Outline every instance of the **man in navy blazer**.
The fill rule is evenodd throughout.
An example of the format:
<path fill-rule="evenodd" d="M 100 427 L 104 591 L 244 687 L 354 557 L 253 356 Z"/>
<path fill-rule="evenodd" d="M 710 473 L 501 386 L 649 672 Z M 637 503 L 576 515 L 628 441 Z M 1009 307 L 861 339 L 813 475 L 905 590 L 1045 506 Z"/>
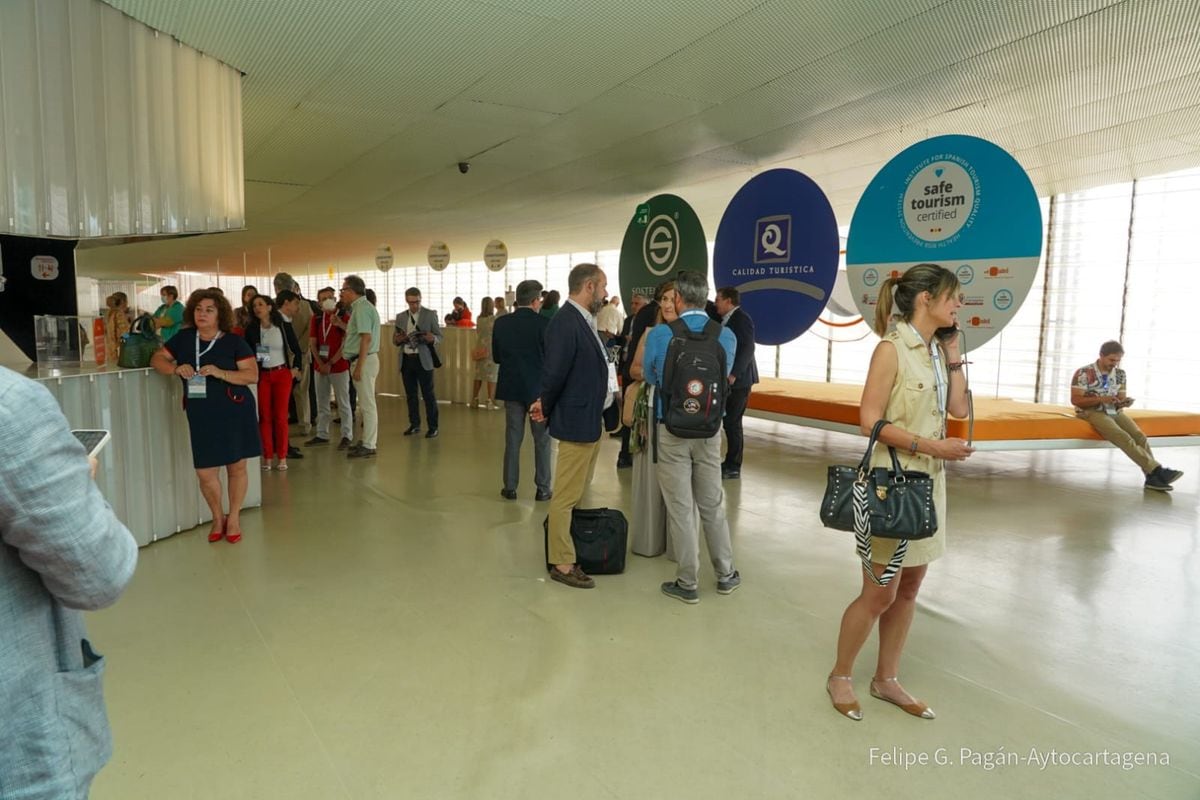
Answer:
<path fill-rule="evenodd" d="M 526 280 L 516 285 L 515 312 L 496 318 L 492 336 L 492 360 L 500 367 L 495 397 L 505 402 L 506 425 L 502 496 L 509 500 L 516 500 L 519 480 L 520 452 L 524 436 L 525 421 L 531 405 L 538 397 L 545 352 L 545 332 L 551 320 L 539 314 L 542 286 L 537 280 Z M 534 442 L 536 501 L 551 500 L 551 442 L 546 423 L 531 421 L 530 426 Z"/>
<path fill-rule="evenodd" d="M 760 381 L 755 358 L 754 323 L 750 316 L 741 308 L 739 291 L 733 287 L 718 288 L 715 304 L 721 323 L 736 335 L 737 341 L 736 353 L 730 377 L 731 388 L 727 401 L 723 425 L 727 440 L 726 456 L 721 466 L 722 478 L 739 480 L 743 454 L 743 418 L 752 386 Z"/>
<path fill-rule="evenodd" d="M 612 403 L 613 393 L 609 380 L 615 385 L 615 368 L 610 368 L 606 351 L 597 331 L 595 317 L 607 295 L 607 280 L 603 271 L 595 264 L 580 264 L 573 268 L 568 279 L 569 298 L 552 319 L 545 335 L 545 359 L 542 371 L 540 397 L 530 408 L 533 421 L 548 421 L 550 435 L 559 441 L 558 458 L 554 481 L 555 493 L 550 505 L 548 535 L 548 560 L 553 566 L 549 573 L 552 579 L 574 588 L 592 588 L 595 582 L 578 566 L 570 529 L 572 513 L 587 487 L 600 449 L 603 410 Z"/>

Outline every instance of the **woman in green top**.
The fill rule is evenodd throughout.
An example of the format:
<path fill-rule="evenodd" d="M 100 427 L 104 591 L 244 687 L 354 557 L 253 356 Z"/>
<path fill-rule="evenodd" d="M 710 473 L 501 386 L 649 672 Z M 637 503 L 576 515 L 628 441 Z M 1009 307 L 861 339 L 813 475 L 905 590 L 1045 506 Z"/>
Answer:
<path fill-rule="evenodd" d="M 175 286 L 167 285 L 162 288 L 160 294 L 161 304 L 153 315 L 154 324 L 163 342 L 169 341 L 181 328 L 184 315 L 184 305 L 178 301 L 178 291 Z"/>

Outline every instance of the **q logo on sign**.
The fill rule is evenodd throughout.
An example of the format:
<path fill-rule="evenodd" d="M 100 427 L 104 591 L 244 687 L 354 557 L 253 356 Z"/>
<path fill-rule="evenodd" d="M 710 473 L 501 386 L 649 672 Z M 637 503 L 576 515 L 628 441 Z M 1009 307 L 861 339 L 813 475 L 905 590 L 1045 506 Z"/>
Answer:
<path fill-rule="evenodd" d="M 783 263 L 790 260 L 792 220 L 791 215 L 776 215 L 757 219 L 756 225 L 754 263 Z"/>
<path fill-rule="evenodd" d="M 647 227 L 643 240 L 643 252 L 646 268 L 653 274 L 657 276 L 665 275 L 673 269 L 679 254 L 679 229 L 670 215 L 660 214 L 652 219 Z"/>

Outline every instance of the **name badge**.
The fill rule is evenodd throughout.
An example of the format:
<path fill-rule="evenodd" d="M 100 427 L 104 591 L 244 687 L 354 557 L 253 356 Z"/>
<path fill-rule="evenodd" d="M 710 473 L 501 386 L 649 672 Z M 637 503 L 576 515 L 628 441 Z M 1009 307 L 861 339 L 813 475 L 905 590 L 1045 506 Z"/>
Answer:
<path fill-rule="evenodd" d="M 321 345 L 319 348 L 319 354 L 320 358 L 324 359 L 328 359 L 330 353 L 330 349 L 328 345 Z"/>
<path fill-rule="evenodd" d="M 187 397 L 190 399 L 197 399 L 206 398 L 207 394 L 207 380 L 206 376 L 196 374 L 187 381 Z"/>
<path fill-rule="evenodd" d="M 608 364 L 608 392 L 616 392 L 620 391 L 617 373 L 616 365 L 610 362 Z"/>
<path fill-rule="evenodd" d="M 265 363 L 269 357 L 270 353 L 269 347 L 263 343 L 256 346 L 256 358 L 261 363 Z"/>

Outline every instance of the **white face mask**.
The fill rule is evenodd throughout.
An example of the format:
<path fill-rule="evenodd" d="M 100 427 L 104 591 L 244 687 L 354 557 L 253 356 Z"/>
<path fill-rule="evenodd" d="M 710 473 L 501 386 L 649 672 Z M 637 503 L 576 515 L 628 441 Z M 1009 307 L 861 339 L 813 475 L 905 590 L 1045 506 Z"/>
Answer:
<path fill-rule="evenodd" d="M 334 311 L 336 308 L 336 301 L 331 298 L 328 298 L 321 302 L 321 306 L 325 311 L 330 312 Z"/>
<path fill-rule="evenodd" d="M 169 297 L 164 295 L 160 297 L 160 298 L 163 305 L 170 305 L 171 301 Z"/>

